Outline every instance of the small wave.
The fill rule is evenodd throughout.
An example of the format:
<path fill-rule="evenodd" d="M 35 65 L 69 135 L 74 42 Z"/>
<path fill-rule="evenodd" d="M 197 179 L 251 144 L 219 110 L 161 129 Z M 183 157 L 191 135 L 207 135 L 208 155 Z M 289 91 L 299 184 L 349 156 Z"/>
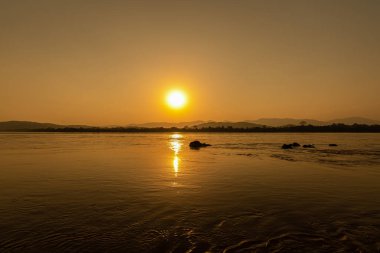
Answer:
<path fill-rule="evenodd" d="M 272 154 L 271 157 L 281 159 L 279 160 L 291 161 L 293 162 L 297 160 L 293 157 L 288 155 L 282 154 Z"/>

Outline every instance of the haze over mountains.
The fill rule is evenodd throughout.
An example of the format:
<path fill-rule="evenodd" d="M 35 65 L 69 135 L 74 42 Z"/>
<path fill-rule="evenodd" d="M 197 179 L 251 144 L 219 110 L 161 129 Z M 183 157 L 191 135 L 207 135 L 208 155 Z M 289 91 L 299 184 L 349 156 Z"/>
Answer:
<path fill-rule="evenodd" d="M 185 122 L 173 123 L 163 122 L 136 124 L 132 124 L 127 126 L 144 127 L 176 127 L 180 128 L 185 127 L 192 127 L 197 126 L 198 128 L 211 127 L 223 127 L 243 128 L 258 127 L 263 126 L 276 127 L 292 125 L 298 125 L 302 124 L 307 125 L 321 126 L 341 123 L 349 125 L 355 124 L 360 124 L 375 125 L 380 124 L 380 121 L 376 120 L 369 119 L 361 117 L 351 117 L 347 118 L 344 118 L 327 121 L 323 121 L 311 119 L 280 118 L 262 118 L 255 120 L 246 120 L 237 122 L 229 121 L 199 121 Z"/>
<path fill-rule="evenodd" d="M 376 120 L 369 119 L 361 117 L 349 117 L 347 118 L 343 118 L 326 121 L 323 121 L 311 119 L 305 119 L 283 118 L 263 118 L 256 120 L 250 121 L 246 121 L 248 122 L 263 125 L 271 126 L 276 127 L 288 125 L 299 125 L 301 124 L 319 126 L 342 123 L 343 124 L 351 125 L 356 123 L 357 124 L 365 124 L 369 125 L 380 124 L 380 121 Z"/>
<path fill-rule="evenodd" d="M 380 125 L 380 121 L 359 117 L 351 117 L 349 118 L 344 118 L 327 121 L 322 121 L 311 119 L 278 118 L 263 118 L 255 120 L 248 120 L 239 122 L 225 121 L 220 122 L 214 121 L 196 121 L 172 123 L 166 122 L 154 122 L 138 124 L 131 124 L 123 126 L 108 126 L 111 127 L 119 127 L 142 128 L 169 128 L 173 127 L 180 128 L 190 127 L 205 128 L 211 127 L 214 128 L 221 127 L 244 128 L 251 128 L 267 126 L 270 127 L 277 127 L 293 125 L 307 125 L 322 126 L 334 124 L 339 124 L 339 123 L 348 125 L 357 124 L 376 125 Z M 29 130 L 53 128 L 57 129 L 70 127 L 71 128 L 90 128 L 98 126 L 76 125 L 62 125 L 50 123 L 44 123 L 25 121 L 7 121 L 5 122 L 0 122 L 0 131 L 12 131 Z"/>
<path fill-rule="evenodd" d="M 0 131 L 8 131 L 29 130 L 42 129 L 53 128 L 57 129 L 69 127 L 78 128 L 82 127 L 83 128 L 88 128 L 91 126 L 79 125 L 62 125 L 50 123 L 43 123 L 27 121 L 8 121 L 4 122 L 0 122 Z"/>

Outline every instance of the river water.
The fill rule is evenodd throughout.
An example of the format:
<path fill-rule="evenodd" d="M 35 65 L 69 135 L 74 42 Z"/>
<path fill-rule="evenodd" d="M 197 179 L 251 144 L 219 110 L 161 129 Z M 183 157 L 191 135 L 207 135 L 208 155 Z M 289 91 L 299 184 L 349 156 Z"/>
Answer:
<path fill-rule="evenodd" d="M 111 133 L 85 134 L 39 133 L 0 133 L 0 252 L 246 252 L 380 252 L 380 134 L 346 134 L 220 133 L 137 133 L 129 134 Z M 298 148 L 289 150 L 281 149 L 282 143 L 315 144 L 315 149 Z M 188 145 L 193 139 L 212 144 L 212 146 L 196 150 L 189 149 Z M 329 143 L 337 143 L 338 147 L 329 147 Z"/>

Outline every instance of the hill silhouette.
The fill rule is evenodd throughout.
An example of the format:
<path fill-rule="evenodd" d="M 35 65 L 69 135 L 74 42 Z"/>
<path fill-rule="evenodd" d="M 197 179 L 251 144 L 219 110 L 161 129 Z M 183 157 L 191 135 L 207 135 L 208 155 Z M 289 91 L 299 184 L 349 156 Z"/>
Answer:
<path fill-rule="evenodd" d="M 127 132 L 140 132 L 190 131 L 195 131 L 234 132 L 290 132 L 294 131 L 307 132 L 319 131 L 323 132 L 328 131 L 352 131 L 356 132 L 367 131 L 373 131 L 377 132 L 380 125 L 380 121 L 372 120 L 356 117 L 334 120 L 327 122 L 303 119 L 279 119 L 273 118 L 261 119 L 254 121 L 231 122 L 227 121 L 220 122 L 212 121 L 197 121 L 173 123 L 163 122 L 138 124 L 123 126 L 100 127 L 83 125 L 62 125 L 50 123 L 43 123 L 27 121 L 12 121 L 0 122 L 0 131 L 37 131 L 88 132 L 110 132 L 114 131 Z M 260 122 L 268 124 L 258 124 L 252 122 Z M 342 123 L 334 123 L 336 122 L 344 122 Z M 360 124 L 355 122 L 361 122 Z"/>
<path fill-rule="evenodd" d="M 5 122 L 0 122 L 0 131 L 26 131 L 38 129 L 49 129 L 47 128 L 60 129 L 69 127 L 78 128 L 90 128 L 90 126 L 80 125 L 62 125 L 50 123 L 43 123 L 27 121 L 7 121 Z"/>
<path fill-rule="evenodd" d="M 198 128 L 218 128 L 222 127 L 229 128 L 249 128 L 264 127 L 264 125 L 257 124 L 248 122 L 207 122 L 209 123 L 204 123 L 196 125 L 194 125 Z"/>
<path fill-rule="evenodd" d="M 289 125 L 298 125 L 302 122 L 303 122 L 308 125 L 309 124 L 317 126 L 327 125 L 330 123 L 326 122 L 312 119 L 303 119 L 285 118 L 259 118 L 261 119 L 247 121 L 249 122 L 261 125 L 271 126 L 273 127 L 277 127 Z"/>
<path fill-rule="evenodd" d="M 336 124 L 344 124 L 348 125 L 357 124 L 376 125 L 380 125 L 380 121 L 378 120 L 374 120 L 361 117 L 350 117 L 348 118 L 344 118 L 328 121 L 329 124 L 335 123 Z"/>
<path fill-rule="evenodd" d="M 131 124 L 126 127 L 145 127 L 149 128 L 164 127 L 176 127 L 180 128 L 185 127 L 192 127 L 196 126 L 199 128 L 212 126 L 211 127 L 232 127 L 236 128 L 240 127 L 244 128 L 249 127 L 263 126 L 263 125 L 271 127 L 278 127 L 292 125 L 296 126 L 301 124 L 307 125 L 322 126 L 341 123 L 349 125 L 355 124 L 364 124 L 369 125 L 380 124 L 380 121 L 376 120 L 369 119 L 361 117 L 349 117 L 351 118 L 333 119 L 335 120 L 324 121 L 312 119 L 294 118 L 262 118 L 255 120 L 246 120 L 238 122 L 226 121 L 201 121 L 181 122 L 177 123 L 161 122 L 156 122 L 137 124 Z"/>

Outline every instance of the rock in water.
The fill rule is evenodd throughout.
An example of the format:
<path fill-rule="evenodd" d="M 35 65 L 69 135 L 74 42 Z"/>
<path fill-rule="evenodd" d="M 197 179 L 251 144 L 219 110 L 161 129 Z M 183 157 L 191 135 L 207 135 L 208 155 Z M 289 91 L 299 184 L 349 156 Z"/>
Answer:
<path fill-rule="evenodd" d="M 339 145 L 336 144 L 329 144 L 330 147 L 335 147 Z"/>
<path fill-rule="evenodd" d="M 292 149 L 293 147 L 293 145 L 291 144 L 283 144 L 282 147 L 282 149 Z"/>
<path fill-rule="evenodd" d="M 205 143 L 200 143 L 202 142 L 195 140 L 197 141 L 194 141 L 189 144 L 190 148 L 196 149 L 200 149 L 198 148 L 210 146 L 212 145 Z"/>
<path fill-rule="evenodd" d="M 282 149 L 290 149 L 302 146 L 301 145 L 299 143 L 295 142 L 291 144 L 284 144 L 282 145 Z"/>
<path fill-rule="evenodd" d="M 303 148 L 314 148 L 316 147 L 312 144 L 307 144 L 303 145 Z"/>
<path fill-rule="evenodd" d="M 301 145 L 299 143 L 295 142 L 291 145 L 294 147 L 300 147 Z"/>

